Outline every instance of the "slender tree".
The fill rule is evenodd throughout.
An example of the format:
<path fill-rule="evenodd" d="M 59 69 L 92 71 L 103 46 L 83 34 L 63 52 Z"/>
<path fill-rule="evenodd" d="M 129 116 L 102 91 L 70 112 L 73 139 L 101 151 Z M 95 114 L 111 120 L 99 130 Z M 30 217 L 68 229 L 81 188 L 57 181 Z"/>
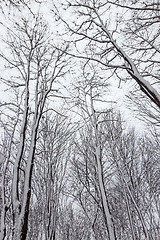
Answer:
<path fill-rule="evenodd" d="M 33 226 L 30 224 L 31 229 L 36 226 L 36 220 L 41 219 L 40 225 L 41 229 L 37 230 L 43 235 L 45 239 L 53 240 L 57 238 L 57 226 L 59 219 L 59 212 L 60 204 L 63 200 L 63 193 L 66 182 L 66 177 L 67 165 L 69 160 L 70 154 L 70 139 L 73 132 L 73 127 L 71 131 L 71 125 L 66 117 L 66 116 L 58 114 L 59 113 L 52 114 L 53 116 L 47 112 L 43 118 L 41 124 L 39 137 L 37 143 L 36 157 L 35 164 L 33 180 L 34 191 L 33 196 L 33 209 L 38 207 L 37 202 L 41 209 L 38 216 L 35 213 L 35 221 Z M 34 239 L 34 235 L 29 238 Z M 36 197 L 36 201 L 34 200 Z"/>
<path fill-rule="evenodd" d="M 28 222 L 29 210 L 31 195 L 31 185 L 37 137 L 39 129 L 39 125 L 48 96 L 52 95 L 53 83 L 58 78 L 64 74 L 63 68 L 65 67 L 65 63 L 62 58 L 64 54 L 56 50 L 51 44 L 47 37 L 47 26 L 40 16 L 33 15 L 28 17 L 31 19 L 21 19 L 20 23 L 15 23 L 15 29 L 9 32 L 9 38 L 7 42 L 11 55 L 11 59 L 1 54 L 8 64 L 8 65 L 15 73 L 15 77 L 12 75 L 12 82 L 6 78 L 2 80 L 12 88 L 19 88 L 22 92 L 24 100 L 22 109 L 24 109 L 22 114 L 19 144 L 17 151 L 17 155 L 14 164 L 13 170 L 12 193 L 13 228 L 14 229 L 13 236 L 14 239 L 26 239 L 28 227 Z M 20 170 L 22 166 L 25 173 L 23 178 L 21 175 Z M 31 131 L 29 134 L 28 130 L 29 122 L 31 127 Z M 20 188 L 20 182 L 23 181 L 23 188 Z M 26 153 L 26 144 L 28 144 L 28 150 Z"/>

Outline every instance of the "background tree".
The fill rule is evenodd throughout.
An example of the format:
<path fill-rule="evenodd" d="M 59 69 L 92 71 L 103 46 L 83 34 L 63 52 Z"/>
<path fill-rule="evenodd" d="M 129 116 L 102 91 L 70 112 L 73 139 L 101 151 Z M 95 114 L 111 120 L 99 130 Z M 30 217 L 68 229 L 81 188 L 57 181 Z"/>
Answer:
<path fill-rule="evenodd" d="M 100 203 L 102 213 L 104 220 L 105 225 L 108 232 L 108 239 L 117 239 L 114 230 L 114 225 L 108 202 L 107 195 L 105 189 L 103 176 L 102 155 L 102 148 L 100 140 L 99 132 L 99 128 L 98 124 L 101 113 L 97 113 L 95 109 L 95 104 L 97 101 L 101 101 L 101 96 L 103 91 L 103 87 L 107 85 L 107 81 L 102 81 L 104 82 L 99 83 L 99 77 L 97 73 L 97 69 L 95 65 L 86 64 L 83 70 L 83 81 L 81 80 L 78 85 L 76 85 L 77 92 L 76 93 L 77 99 L 75 99 L 75 103 L 80 109 L 82 118 L 84 122 L 88 129 L 88 136 L 90 133 L 92 138 L 88 137 L 91 142 L 91 146 L 89 146 L 89 152 L 85 158 L 88 163 L 83 163 L 87 166 L 85 171 L 87 176 L 82 178 L 89 182 L 88 176 L 90 171 L 88 166 L 93 165 L 92 170 L 95 174 L 96 179 L 91 181 L 95 181 L 96 186 Z M 80 167 L 77 173 L 80 181 L 83 184 L 86 191 L 90 191 L 90 187 L 88 187 L 87 182 L 84 183 L 84 181 L 81 177 L 81 163 L 77 164 L 78 160 L 77 158 L 78 154 L 77 152 L 77 157 L 75 154 L 75 159 L 74 164 Z M 81 146 L 79 149 L 84 149 L 83 151 L 87 154 L 86 149 L 85 151 L 86 146 Z M 87 140 L 82 140 L 85 142 Z"/>
<path fill-rule="evenodd" d="M 39 137 L 37 141 L 37 147 L 33 179 L 33 193 L 32 200 L 33 202 L 32 207 L 34 219 L 34 222 L 29 223 L 30 233 L 32 229 L 32 234 L 30 235 L 30 239 L 35 239 L 35 233 L 34 229 L 38 224 L 35 222 L 39 222 L 39 226 L 36 232 L 38 233 L 37 238 L 41 234 L 44 239 L 56 239 L 58 230 L 57 226 L 59 221 L 60 216 L 59 211 L 60 205 L 63 200 L 63 192 L 66 185 L 66 176 L 67 167 L 70 156 L 70 139 L 74 130 L 71 130 L 71 125 L 65 115 L 61 115 L 56 113 L 51 115 L 47 112 L 41 123 L 40 132 Z M 37 214 L 36 209 L 39 209 Z"/>
<path fill-rule="evenodd" d="M 5 233 L 7 233 L 11 234 L 12 230 L 12 223 L 11 200 L 11 193 L 12 175 L 12 171 L 15 158 L 17 149 L 17 144 L 19 140 L 17 137 L 19 122 L 20 114 L 21 110 L 20 105 L 20 98 L 16 90 L 13 92 L 15 93 L 15 97 L 13 103 L 8 103 L 1 104 L 0 124 L 1 134 L 1 179 L 1 212 L 0 210 L 1 216 L 0 228 L 1 230 L 0 235 L 1 239 L 5 239 L 5 237 L 9 236 Z"/>

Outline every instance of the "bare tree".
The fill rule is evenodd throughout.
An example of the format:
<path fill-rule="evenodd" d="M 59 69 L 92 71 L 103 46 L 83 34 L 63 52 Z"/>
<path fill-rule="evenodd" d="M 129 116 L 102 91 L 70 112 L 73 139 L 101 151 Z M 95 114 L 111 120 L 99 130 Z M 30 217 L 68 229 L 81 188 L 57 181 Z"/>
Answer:
<path fill-rule="evenodd" d="M 119 115 L 109 112 L 105 114 L 101 112 L 101 117 L 98 122 L 99 130 L 99 137 L 101 146 L 103 178 L 105 189 L 108 195 L 108 202 L 114 223 L 116 235 L 118 239 L 158 239 L 159 233 L 159 218 L 158 214 L 159 208 L 157 205 L 159 193 L 158 184 L 159 186 L 159 175 L 157 171 L 159 165 L 158 163 L 159 149 L 158 144 L 159 140 L 155 138 L 138 138 L 133 131 L 129 132 L 123 131 L 124 125 Z M 73 193 L 73 197 L 78 204 L 82 208 L 87 220 L 86 222 L 91 229 L 92 223 L 96 224 L 96 219 L 99 219 L 99 213 L 97 216 L 95 209 L 102 211 L 101 205 L 100 194 L 98 186 L 98 172 L 96 163 L 93 154 L 94 150 L 93 129 L 89 128 L 89 122 L 85 121 L 83 131 L 82 128 L 78 135 L 78 139 L 75 144 L 75 155 L 72 170 L 76 173 L 75 178 L 72 184 Z M 100 233 L 102 229 L 98 228 L 96 233 Z M 104 238 L 99 235 L 98 239 L 106 239 Z M 103 226 L 103 222 L 99 221 L 100 225 Z M 90 216 L 90 210 L 92 213 Z"/>
<path fill-rule="evenodd" d="M 87 169 L 86 171 L 87 177 L 88 178 L 90 171 L 88 167 L 93 164 L 93 172 L 95 168 L 96 179 L 94 179 L 98 193 L 102 212 L 104 220 L 105 225 L 108 232 L 108 238 L 114 240 L 112 239 L 116 239 L 115 231 L 114 222 L 108 201 L 108 196 L 105 188 L 103 176 L 103 171 L 102 158 L 103 160 L 102 151 L 102 146 L 100 141 L 99 128 L 99 118 L 101 113 L 95 111 L 95 103 L 100 102 L 98 101 L 103 101 L 102 95 L 103 89 L 108 84 L 106 80 L 99 82 L 99 78 L 96 67 L 87 63 L 83 69 L 83 73 L 81 79 L 83 78 L 83 82 L 82 79 L 76 86 L 77 91 L 76 92 L 75 102 L 76 106 L 80 109 L 80 114 L 85 124 L 90 130 L 91 138 L 89 137 L 91 144 L 88 156 L 86 156 L 86 159 L 89 158 L 85 164 Z M 84 188 L 89 191 L 88 187 L 87 182 L 84 184 Z M 85 180 L 90 182 L 90 178 Z M 75 167 L 77 164 L 75 159 L 75 161 Z M 80 180 L 80 175 L 79 178 Z"/>
<path fill-rule="evenodd" d="M 35 204 L 35 207 L 41 206 L 40 217 L 38 214 L 37 218 L 41 220 L 39 232 L 38 235 L 41 232 L 45 239 L 49 239 L 52 240 L 56 239 L 57 234 L 57 224 L 59 216 L 59 212 L 60 204 L 63 200 L 63 196 L 64 186 L 66 187 L 66 176 L 67 165 L 69 160 L 70 154 L 70 139 L 74 128 L 71 129 L 71 125 L 66 117 L 57 113 L 52 116 L 48 113 L 46 113 L 42 120 L 40 133 L 39 138 L 37 142 L 37 147 L 35 164 L 33 182 L 33 210 Z M 32 228 L 38 224 L 35 221 L 33 227 L 30 223 L 30 228 Z M 34 235 L 29 237 L 34 239 Z M 36 215 L 35 218 L 36 221 Z"/>
<path fill-rule="evenodd" d="M 0 122 L 1 136 L 1 141 L 0 145 L 1 149 L 1 161 L 0 159 L 1 165 L 1 207 L 0 238 L 4 240 L 6 236 L 7 238 L 6 232 L 11 232 L 12 225 L 11 220 L 12 219 L 11 214 L 11 189 L 12 175 L 13 165 L 17 148 L 17 141 L 18 143 L 17 134 L 19 124 L 20 114 L 21 109 L 20 108 L 20 97 L 16 90 L 15 92 L 14 90 L 15 95 L 13 103 L 5 103 L 1 104 Z"/>
<path fill-rule="evenodd" d="M 117 1 L 114 3 L 122 9 L 126 9 L 130 13 L 129 18 L 123 29 L 124 42 L 123 43 L 124 48 L 127 50 L 135 61 L 136 64 L 140 70 L 143 77 L 152 84 L 157 91 L 159 91 L 159 64 L 160 66 L 159 57 L 159 28 L 160 24 L 159 20 L 160 10 L 160 1 L 146 1 L 148 2 L 139 1 L 138 3 L 132 4 L 126 1 Z M 155 125 L 159 126 L 159 109 L 150 101 L 145 97 L 139 94 L 136 88 L 132 90 L 130 95 L 132 107 L 133 107 L 133 101 L 135 107 L 138 108 L 138 112 L 140 112 L 139 117 L 147 120 L 147 124 L 151 121 L 151 125 Z"/>
<path fill-rule="evenodd" d="M 147 146 L 151 146 L 150 140 L 146 138 L 140 138 L 136 137 L 133 131 L 127 133 L 123 132 L 123 128 L 120 121 L 117 125 L 113 122 L 109 121 L 105 121 L 102 128 L 103 135 L 108 135 L 108 140 L 106 137 L 106 151 L 108 154 L 110 161 L 115 164 L 117 171 L 114 173 L 118 176 L 118 181 L 114 181 L 115 186 L 114 195 L 112 192 L 113 199 L 111 203 L 112 209 L 116 210 L 116 208 L 120 205 L 123 209 L 125 204 L 127 208 L 123 210 L 123 220 L 124 221 L 120 222 L 121 227 L 118 227 L 119 224 L 116 220 L 121 221 L 121 216 L 117 218 L 115 217 L 115 225 L 119 230 L 124 227 L 125 231 L 124 233 L 126 234 L 126 222 L 127 220 L 130 226 L 129 235 L 132 234 L 132 239 L 141 238 L 150 239 L 157 238 L 158 234 L 157 231 L 155 235 L 155 229 L 153 235 L 151 229 L 154 228 L 154 223 L 153 225 L 149 223 L 157 215 L 156 204 L 157 200 L 153 203 L 153 195 L 148 196 L 151 190 L 148 187 L 146 180 L 145 180 L 148 174 L 148 170 L 145 170 L 145 158 L 147 158 L 149 163 L 151 160 L 153 163 L 152 155 L 155 156 L 155 163 L 151 164 L 156 166 L 154 171 L 155 171 L 157 175 L 157 154 L 153 145 L 157 146 L 156 138 L 151 139 L 153 144 L 149 151 Z M 149 210 L 148 205 L 153 207 L 152 216 L 148 217 L 149 215 Z M 159 190 L 155 188 L 155 196 Z M 119 210 L 114 213 L 118 215 Z M 120 232 L 117 234 L 120 235 Z"/>
<path fill-rule="evenodd" d="M 156 86 L 154 88 L 153 83 L 159 85 L 158 67 L 159 63 L 158 59 L 159 53 L 157 42 L 159 36 L 158 31 L 158 27 L 159 1 L 147 2 L 139 1 L 141 2 L 130 6 L 130 1 L 125 2 L 121 1 L 94 1 L 67 1 L 62 5 L 69 14 L 74 14 L 74 20 L 71 22 L 61 15 L 61 11 L 55 11 L 55 13 L 58 17 L 65 25 L 70 32 L 74 50 L 69 52 L 70 55 L 84 60 L 93 61 L 101 64 L 105 70 L 108 78 L 113 76 L 118 77 L 120 81 L 128 76 L 132 78 L 138 85 L 141 90 L 159 109 L 160 105 L 160 96 Z M 124 19 L 127 23 L 130 39 L 137 39 L 129 45 L 130 49 L 134 46 L 132 53 L 124 47 L 122 49 L 123 34 L 119 34 L 122 24 L 118 24 L 120 20 L 123 19 L 123 14 L 127 17 Z M 154 20 L 151 22 L 156 24 L 156 29 L 154 35 L 152 30 L 155 26 L 149 23 L 150 12 L 154 16 Z M 131 23 L 127 16 L 131 14 L 130 12 L 124 13 L 125 9 L 135 10 Z M 118 19 L 113 13 L 113 11 L 117 11 Z M 151 32 L 151 40 L 147 37 Z M 151 61 L 147 62 L 150 55 Z M 152 48 L 152 53 L 148 51 Z M 127 27 L 124 23 L 123 28 Z M 122 41 L 119 40 L 122 35 Z M 148 23 L 150 28 L 148 31 Z M 144 58 L 140 58 L 142 54 Z M 121 10 L 122 15 L 119 14 Z M 146 12 L 147 14 L 147 20 L 146 17 Z M 153 66 L 154 68 L 154 74 L 153 71 Z M 82 45 L 79 44 L 80 41 Z"/>
<path fill-rule="evenodd" d="M 148 185 L 145 179 L 148 174 L 144 169 L 144 156 L 152 160 L 151 155 L 155 153 L 155 148 L 151 147 L 148 153 L 144 146 L 151 146 L 146 137 L 144 139 L 136 137 L 133 131 L 129 132 L 125 130 L 125 122 L 122 121 L 120 114 L 116 114 L 109 110 L 99 109 L 97 102 L 104 102 L 102 93 L 104 88 L 106 88 L 107 81 L 105 82 L 100 81 L 94 65 L 86 64 L 83 70 L 83 75 L 78 83 L 75 87 L 76 92 L 72 100 L 76 106 L 73 110 L 77 108 L 77 112 L 81 118 L 83 123 L 80 122 L 78 134 L 74 142 L 75 146 L 74 151 L 74 155 L 72 159 L 72 166 L 71 170 L 76 174 L 75 179 L 71 176 L 71 188 L 70 194 L 78 204 L 85 217 L 86 224 L 94 229 L 96 221 L 102 215 L 103 219 L 101 226 L 105 223 L 108 227 L 107 211 L 105 212 L 104 206 L 107 202 L 110 215 L 113 221 L 113 224 L 117 238 L 124 239 L 131 239 L 144 238 L 149 240 L 158 236 L 155 225 L 150 222 L 152 218 L 157 227 L 156 217 L 157 215 L 157 197 L 152 205 L 148 197 L 149 191 Z M 98 140 L 100 148 L 100 163 L 97 159 L 96 149 Z M 107 198 L 102 197 L 102 190 L 107 194 Z M 103 215 L 95 213 L 99 209 Z M 98 239 L 104 239 L 105 237 L 99 235 Z M 156 145 L 156 138 L 154 138 L 153 146 Z M 87 209 L 93 211 L 91 216 Z M 148 205 L 152 206 L 152 210 L 149 210 Z M 97 232 L 100 233 L 102 229 L 99 228 Z M 154 191 L 158 194 L 158 188 Z M 94 135 L 96 130 L 97 137 Z M 153 209 L 154 214 L 151 214 Z M 153 196 L 151 193 L 151 200 Z"/>
<path fill-rule="evenodd" d="M 7 212 L 9 209 L 11 201 L 10 196 L 10 184 L 11 178 L 9 177 L 10 171 L 8 168 L 10 164 L 9 164 L 12 148 L 12 144 L 15 127 L 16 123 L 13 127 L 13 130 L 10 135 L 9 131 L 7 132 L 4 128 L 3 130 L 1 125 L 1 133 L 3 131 L 4 136 L 1 139 L 1 154 L 0 159 L 1 157 L 0 164 L 0 178 L 1 182 L 0 193 L 0 204 L 1 202 L 0 215 L 1 219 L 0 226 L 0 239 L 4 240 L 6 236 L 6 231 L 9 231 L 6 226 Z M 9 123 L 9 118 L 8 121 Z"/>
<path fill-rule="evenodd" d="M 0 55 L 6 60 L 9 68 L 15 71 L 15 78 L 13 75 L 11 81 L 3 77 L 3 82 L 12 88 L 16 88 L 20 90 L 24 99 L 22 103 L 21 109 L 24 109 L 22 114 L 19 144 L 13 170 L 12 193 L 13 228 L 13 239 L 26 239 L 28 227 L 28 222 L 29 210 L 31 195 L 31 186 L 35 152 L 36 147 L 37 135 L 39 130 L 39 126 L 46 102 L 49 96 L 53 94 L 53 84 L 57 78 L 61 77 L 64 73 L 65 61 L 63 61 L 63 53 L 55 49 L 51 44 L 50 40 L 48 40 L 47 31 L 47 26 L 40 16 L 31 16 L 27 19 L 21 19 L 21 22 L 15 24 L 15 29 L 9 32 L 9 38 L 7 42 L 11 55 L 11 59 L 3 54 Z M 25 172 L 24 176 L 21 176 L 20 171 L 21 166 Z M 20 182 L 23 181 L 23 188 L 20 188 Z M 30 133 L 28 128 L 29 124 L 31 125 Z M 26 153 L 26 144 L 28 144 L 28 150 Z"/>

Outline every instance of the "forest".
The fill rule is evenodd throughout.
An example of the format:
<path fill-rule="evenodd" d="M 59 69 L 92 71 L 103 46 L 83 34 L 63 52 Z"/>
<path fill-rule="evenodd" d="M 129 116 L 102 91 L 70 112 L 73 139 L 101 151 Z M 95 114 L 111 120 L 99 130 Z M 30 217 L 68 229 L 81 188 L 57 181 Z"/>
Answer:
<path fill-rule="evenodd" d="M 0 0 L 0 240 L 159 240 L 160 234 L 160 57 L 160 0 L 4 0 Z"/>

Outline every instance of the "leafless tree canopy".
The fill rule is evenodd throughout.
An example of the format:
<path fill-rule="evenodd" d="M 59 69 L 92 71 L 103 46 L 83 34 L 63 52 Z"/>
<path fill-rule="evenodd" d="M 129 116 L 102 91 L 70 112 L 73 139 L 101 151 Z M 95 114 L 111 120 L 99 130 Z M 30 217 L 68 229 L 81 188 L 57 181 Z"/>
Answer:
<path fill-rule="evenodd" d="M 0 82 L 1 86 L 0 97 L 0 239 L 5 240 L 135 240 L 159 240 L 160 232 L 160 208 L 159 204 L 160 196 L 160 130 L 160 77 L 159 73 L 160 63 L 160 0 L 134 1 L 115 0 L 111 1 L 97 0 L 21 1 L 0 1 L 2 31 L 0 49 Z M 126 92 L 122 103 L 120 92 Z M 137 121 L 139 126 L 132 125 L 133 119 Z M 130 115 L 125 115 L 126 109 Z"/>

